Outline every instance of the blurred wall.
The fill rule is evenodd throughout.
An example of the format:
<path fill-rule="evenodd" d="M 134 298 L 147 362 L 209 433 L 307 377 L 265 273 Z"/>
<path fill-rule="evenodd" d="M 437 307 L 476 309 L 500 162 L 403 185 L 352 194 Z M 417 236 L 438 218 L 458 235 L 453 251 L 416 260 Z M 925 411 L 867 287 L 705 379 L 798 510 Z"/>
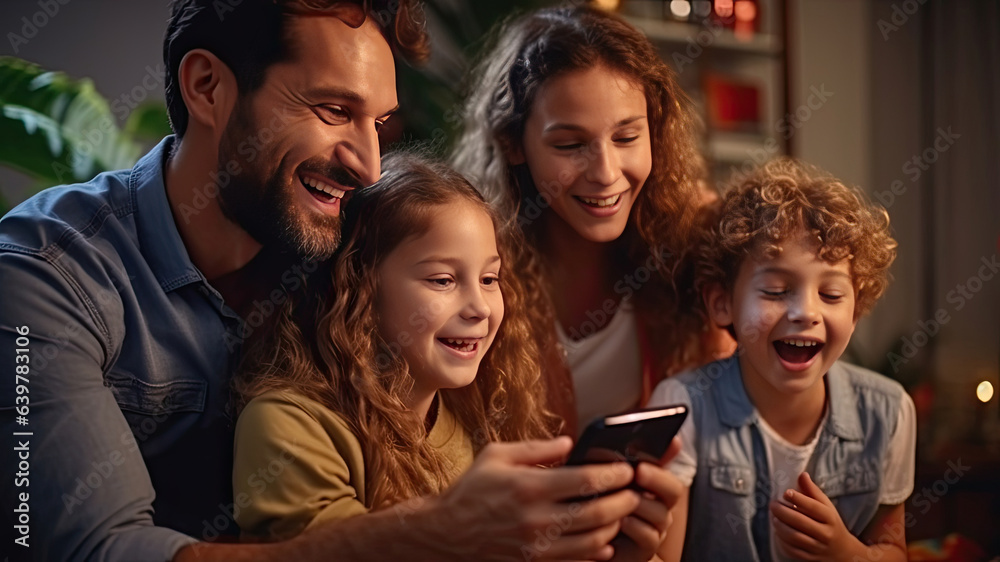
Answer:
<path fill-rule="evenodd" d="M 983 380 L 1000 387 L 1000 276 L 991 271 L 1000 248 L 1000 81 L 1000 4 L 925 0 L 789 0 L 791 111 L 805 103 L 816 87 L 826 87 L 829 99 L 806 120 L 791 142 L 795 154 L 864 189 L 889 212 L 899 247 L 890 288 L 871 316 L 860 322 L 850 350 L 856 360 L 899 379 L 912 389 L 923 382 L 931 392 L 933 417 L 921 426 L 921 439 L 929 456 L 958 439 L 981 444 L 983 452 L 1000 444 L 1000 414 L 997 397 L 984 406 L 975 399 L 976 385 Z"/>

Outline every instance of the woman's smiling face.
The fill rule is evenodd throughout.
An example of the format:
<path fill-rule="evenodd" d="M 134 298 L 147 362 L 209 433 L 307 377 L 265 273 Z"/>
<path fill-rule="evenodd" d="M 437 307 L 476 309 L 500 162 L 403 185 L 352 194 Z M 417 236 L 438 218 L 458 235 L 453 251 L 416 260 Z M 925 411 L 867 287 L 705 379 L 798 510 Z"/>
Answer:
<path fill-rule="evenodd" d="M 539 89 L 526 122 L 521 148 L 511 157 L 514 164 L 526 162 L 535 185 L 558 218 L 569 226 L 581 237 L 592 242 L 607 242 L 615 240 L 623 233 L 634 205 L 651 171 L 652 155 L 645 93 L 640 85 L 621 74 L 599 65 L 588 69 L 572 71 L 552 78 Z"/>

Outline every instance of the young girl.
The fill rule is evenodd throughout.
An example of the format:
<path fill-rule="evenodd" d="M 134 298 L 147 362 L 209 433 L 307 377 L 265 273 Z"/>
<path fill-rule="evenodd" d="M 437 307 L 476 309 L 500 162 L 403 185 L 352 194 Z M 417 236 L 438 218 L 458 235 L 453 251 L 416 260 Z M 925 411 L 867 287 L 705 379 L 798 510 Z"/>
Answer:
<path fill-rule="evenodd" d="M 552 408 L 565 419 L 572 433 L 595 417 L 642 405 L 655 383 L 670 373 L 711 359 L 711 351 L 733 345 L 723 333 L 708 334 L 705 322 L 687 303 L 696 302 L 686 281 L 685 257 L 704 192 L 699 187 L 706 174 L 697 147 L 692 107 L 652 44 L 640 32 L 617 17 L 586 7 L 540 9 L 509 24 L 472 76 L 474 88 L 467 102 L 464 133 L 453 154 L 454 165 L 468 176 L 505 215 L 516 218 L 528 241 L 512 258 L 514 270 L 532 287 L 533 313 L 545 350 L 564 349 L 571 377 L 558 353 L 546 368 Z"/>
<path fill-rule="evenodd" d="M 650 401 L 656 405 L 686 403 L 691 411 L 681 431 L 682 451 L 669 467 L 688 488 L 674 508 L 674 519 L 659 555 L 665 560 L 686 559 L 790 560 L 906 560 L 903 504 L 913 489 L 916 427 L 913 402 L 898 383 L 868 370 L 839 361 L 861 316 L 869 312 L 886 288 L 896 246 L 885 211 L 869 205 L 860 192 L 811 167 L 784 158 L 765 165 L 724 196 L 721 212 L 701 249 L 696 283 L 706 287 L 708 313 L 714 322 L 731 330 L 740 346 L 737 355 L 662 382 Z"/>
<path fill-rule="evenodd" d="M 234 496 L 241 507 L 235 517 L 245 535 L 265 540 L 288 538 L 319 522 L 349 517 L 419 496 L 439 493 L 472 462 L 473 455 L 491 441 L 511 441 L 551 436 L 544 408 L 535 395 L 540 379 L 539 353 L 524 319 L 524 292 L 515 278 L 501 277 L 501 263 L 506 270 L 510 241 L 482 197 L 460 175 L 446 167 L 405 153 L 385 157 L 382 178 L 373 187 L 354 193 L 346 207 L 342 244 L 329 264 L 332 274 L 319 302 L 304 301 L 290 306 L 270 336 L 253 347 L 237 384 L 245 404 L 236 427 Z"/>

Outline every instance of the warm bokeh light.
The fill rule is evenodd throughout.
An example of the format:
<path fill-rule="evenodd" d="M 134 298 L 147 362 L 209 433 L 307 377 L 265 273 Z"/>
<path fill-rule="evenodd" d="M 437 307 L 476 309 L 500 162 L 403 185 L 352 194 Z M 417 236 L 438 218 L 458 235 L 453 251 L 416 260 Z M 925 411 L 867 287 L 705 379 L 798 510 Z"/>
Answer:
<path fill-rule="evenodd" d="M 596 8 L 601 9 L 607 11 L 614 11 L 618 9 L 620 4 L 620 0 L 591 0 L 591 5 Z"/>
<path fill-rule="evenodd" d="M 976 393 L 977 397 L 980 401 L 984 403 L 989 402 L 992 398 L 994 394 L 994 389 L 992 384 L 988 381 L 983 381 L 977 386 Z"/>
<path fill-rule="evenodd" d="M 691 4 L 686 0 L 672 0 L 670 3 L 670 11 L 673 16 L 679 19 L 687 19 L 691 12 Z"/>
<path fill-rule="evenodd" d="M 716 0 L 715 5 L 715 11 L 718 16 L 723 18 L 727 18 L 733 16 L 733 0 Z"/>
<path fill-rule="evenodd" d="M 735 4 L 735 16 L 738 21 L 753 21 L 757 15 L 757 8 L 753 1 L 746 0 L 738 0 Z"/>

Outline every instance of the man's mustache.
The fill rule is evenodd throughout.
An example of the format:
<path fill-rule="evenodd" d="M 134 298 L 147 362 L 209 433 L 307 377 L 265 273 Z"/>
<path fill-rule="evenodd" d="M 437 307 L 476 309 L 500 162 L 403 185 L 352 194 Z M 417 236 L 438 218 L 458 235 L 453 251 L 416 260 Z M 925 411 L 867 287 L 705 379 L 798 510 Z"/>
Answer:
<path fill-rule="evenodd" d="M 328 178 L 345 187 L 352 189 L 359 190 L 366 187 L 360 180 L 347 169 L 342 166 L 334 164 L 326 164 L 322 165 L 306 162 L 302 169 Z"/>

